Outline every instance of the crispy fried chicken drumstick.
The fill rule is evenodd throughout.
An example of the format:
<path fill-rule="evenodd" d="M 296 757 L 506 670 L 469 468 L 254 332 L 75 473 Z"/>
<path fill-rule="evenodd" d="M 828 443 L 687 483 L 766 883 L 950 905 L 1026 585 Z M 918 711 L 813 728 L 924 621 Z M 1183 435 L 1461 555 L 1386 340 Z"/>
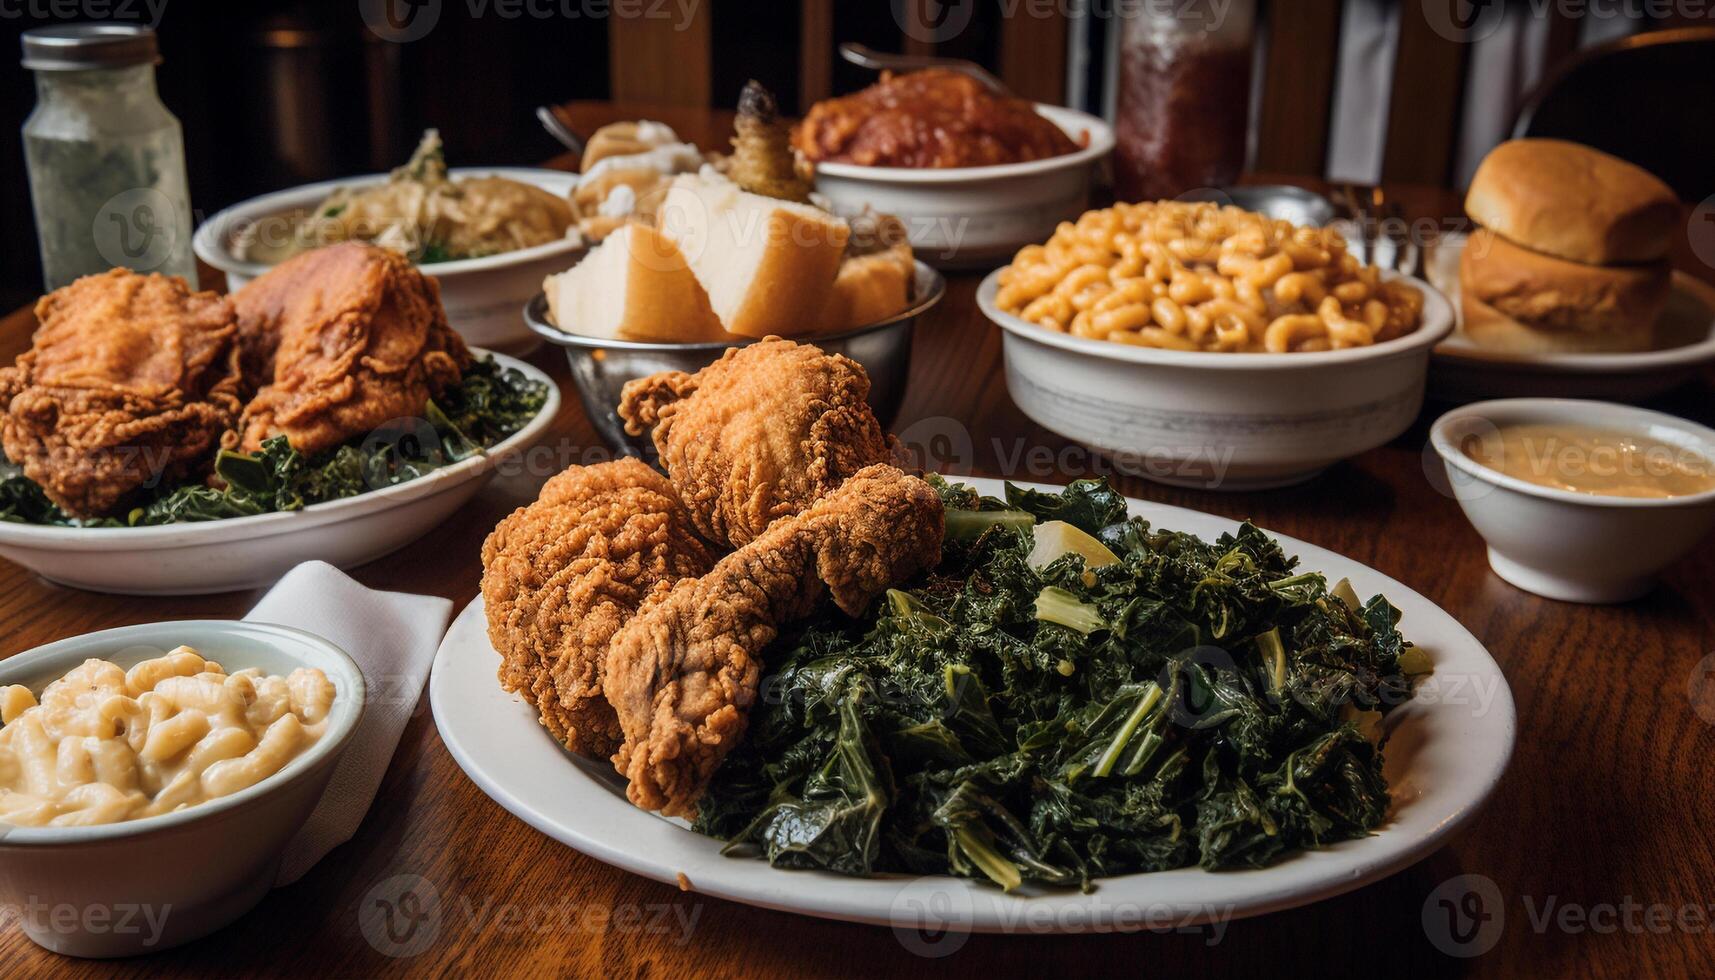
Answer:
<path fill-rule="evenodd" d="M 781 519 L 743 547 L 721 559 L 708 574 L 678 584 L 648 602 L 613 638 L 608 655 L 604 688 L 623 729 L 625 743 L 614 758 L 617 769 L 629 779 L 628 796 L 638 806 L 676 816 L 690 816 L 719 763 L 744 734 L 748 709 L 755 699 L 761 666 L 758 655 L 777 635 L 782 625 L 809 615 L 826 595 L 847 613 L 860 614 L 875 595 L 938 562 L 945 521 L 941 501 L 927 483 L 886 464 L 864 468 L 801 514 Z"/>
<path fill-rule="evenodd" d="M 182 278 L 117 270 L 85 277 L 42 298 L 35 309 L 40 325 L 31 349 L 0 373 L 0 438 L 6 454 L 66 512 L 84 518 L 109 514 L 141 487 L 197 475 L 208 468 L 222 435 L 237 421 L 241 406 L 236 331 L 232 304 L 212 292 L 193 292 Z"/>
<path fill-rule="evenodd" d="M 603 759 L 618 749 L 623 732 L 603 692 L 603 677 L 609 640 L 646 598 L 683 578 L 703 575 L 714 560 L 692 531 L 689 517 L 666 478 L 637 459 L 623 460 L 567 470 L 550 479 L 535 502 L 504 518 L 484 543 L 482 587 L 491 641 L 503 657 L 499 678 L 506 689 L 520 693 L 538 710 L 542 724 L 567 748 Z"/>
<path fill-rule="evenodd" d="M 246 370 L 257 393 L 243 413 L 239 444 L 245 451 L 256 451 L 267 438 L 283 434 L 300 453 L 314 454 L 370 432 L 394 419 L 421 417 L 428 399 L 459 381 L 472 358 L 463 341 L 448 326 L 436 283 L 395 251 L 349 241 L 303 253 L 266 272 L 234 295 Z"/>
<path fill-rule="evenodd" d="M 894 446 L 866 402 L 870 383 L 862 367 L 844 356 L 827 354 L 815 347 L 774 338 L 730 350 L 719 360 L 695 374 L 664 372 L 627 383 L 618 412 L 634 436 L 650 430 L 662 463 L 702 534 L 714 543 L 739 547 L 753 540 L 778 519 L 798 513 L 866 465 L 894 460 Z"/>

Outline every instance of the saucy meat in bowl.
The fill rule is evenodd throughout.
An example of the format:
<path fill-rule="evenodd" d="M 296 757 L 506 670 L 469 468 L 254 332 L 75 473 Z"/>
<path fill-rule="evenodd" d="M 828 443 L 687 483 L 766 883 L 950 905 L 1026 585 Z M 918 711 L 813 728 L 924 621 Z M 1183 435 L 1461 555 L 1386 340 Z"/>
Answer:
<path fill-rule="evenodd" d="M 930 69 L 899 75 L 884 71 L 880 81 L 857 93 L 816 103 L 793 133 L 793 146 L 807 161 L 838 162 L 877 167 L 938 168 L 985 166 L 1023 162 L 1076 153 L 1080 147 L 1060 127 L 1036 111 L 1031 102 L 994 92 L 969 75 L 945 69 Z"/>

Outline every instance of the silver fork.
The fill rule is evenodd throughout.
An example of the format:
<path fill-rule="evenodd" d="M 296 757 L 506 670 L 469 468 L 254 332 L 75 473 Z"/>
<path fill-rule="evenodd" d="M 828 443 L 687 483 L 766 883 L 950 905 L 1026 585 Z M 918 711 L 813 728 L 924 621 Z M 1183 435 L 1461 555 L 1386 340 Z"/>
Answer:
<path fill-rule="evenodd" d="M 908 71 L 933 67 L 944 68 L 969 75 L 999 94 L 1010 94 L 1006 85 L 997 77 L 976 63 L 962 59 L 880 52 L 855 42 L 843 42 L 836 48 L 843 59 L 857 66 L 879 71 L 884 70 Z"/>
<path fill-rule="evenodd" d="M 1335 187 L 1331 196 L 1335 203 L 1356 226 L 1359 237 L 1353 244 L 1356 257 L 1363 263 L 1421 278 L 1424 267 L 1423 248 L 1412 239 L 1409 225 L 1399 204 L 1388 198 L 1379 186 L 1361 192 L 1350 183 Z"/>

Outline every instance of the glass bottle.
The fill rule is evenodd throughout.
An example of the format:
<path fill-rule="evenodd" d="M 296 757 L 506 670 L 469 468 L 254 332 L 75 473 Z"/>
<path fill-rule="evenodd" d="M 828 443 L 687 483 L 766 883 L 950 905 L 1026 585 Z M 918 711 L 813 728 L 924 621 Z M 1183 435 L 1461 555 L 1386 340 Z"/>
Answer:
<path fill-rule="evenodd" d="M 1116 194 L 1121 201 L 1136 202 L 1170 198 L 1195 189 L 1231 185 L 1245 166 L 1256 0 L 1185 0 L 1171 3 L 1143 3 L 1125 11 L 1121 30 L 1115 166 Z"/>
<path fill-rule="evenodd" d="M 46 288 L 51 291 L 84 276 L 117 267 L 182 276 L 194 287 L 196 274 L 182 128 L 157 95 L 154 66 L 160 62 L 154 32 L 146 27 L 111 24 L 78 24 L 33 29 L 22 34 L 23 66 L 34 71 L 39 102 L 23 126 L 23 139 Z"/>

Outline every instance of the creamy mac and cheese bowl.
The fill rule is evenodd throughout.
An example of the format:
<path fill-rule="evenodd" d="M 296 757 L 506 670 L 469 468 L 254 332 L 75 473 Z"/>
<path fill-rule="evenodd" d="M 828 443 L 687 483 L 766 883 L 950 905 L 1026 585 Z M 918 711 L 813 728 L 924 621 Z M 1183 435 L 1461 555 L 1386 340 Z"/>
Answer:
<path fill-rule="evenodd" d="M 1251 490 L 1307 481 L 1332 464 L 1382 445 L 1406 431 L 1422 409 L 1430 350 L 1453 330 L 1454 314 L 1444 296 L 1420 279 L 1382 272 L 1382 280 L 1416 287 L 1423 301 L 1419 325 L 1406 334 L 1371 344 L 1333 350 L 1297 350 L 1280 353 L 1173 349 L 1133 345 L 1054 331 L 1003 310 L 996 301 L 1001 269 L 980 284 L 976 298 L 984 314 L 1001 328 L 1007 386 L 1014 401 L 1027 416 L 1047 429 L 1099 451 L 1120 471 L 1168 484 L 1218 490 Z"/>
<path fill-rule="evenodd" d="M 281 626 L 231 621 L 182 621 L 118 628 L 60 641 L 0 661 L 0 706 L 16 729 L 0 748 L 0 785 L 12 790 L 13 815 L 22 820 L 101 823 L 37 826 L 0 823 L 0 906 L 14 911 L 27 936 L 47 949 L 79 957 L 118 957 L 165 949 L 211 933 L 249 911 L 271 888 L 286 845 L 315 808 L 365 709 L 366 689 L 362 672 L 344 652 L 314 635 Z M 199 678 L 186 658 L 170 659 L 182 645 L 225 672 Z M 61 714 L 26 725 L 20 719 L 35 700 Z M 81 688 L 45 696 L 46 687 L 72 673 Z M 109 662 L 125 674 L 105 669 L 74 673 L 91 660 Z M 123 784 L 136 806 L 125 807 L 114 784 Z M 19 789 L 38 790 L 21 808 Z M 11 686 L 20 685 L 34 697 L 22 698 Z M 189 769 L 196 777 L 172 780 Z"/>

